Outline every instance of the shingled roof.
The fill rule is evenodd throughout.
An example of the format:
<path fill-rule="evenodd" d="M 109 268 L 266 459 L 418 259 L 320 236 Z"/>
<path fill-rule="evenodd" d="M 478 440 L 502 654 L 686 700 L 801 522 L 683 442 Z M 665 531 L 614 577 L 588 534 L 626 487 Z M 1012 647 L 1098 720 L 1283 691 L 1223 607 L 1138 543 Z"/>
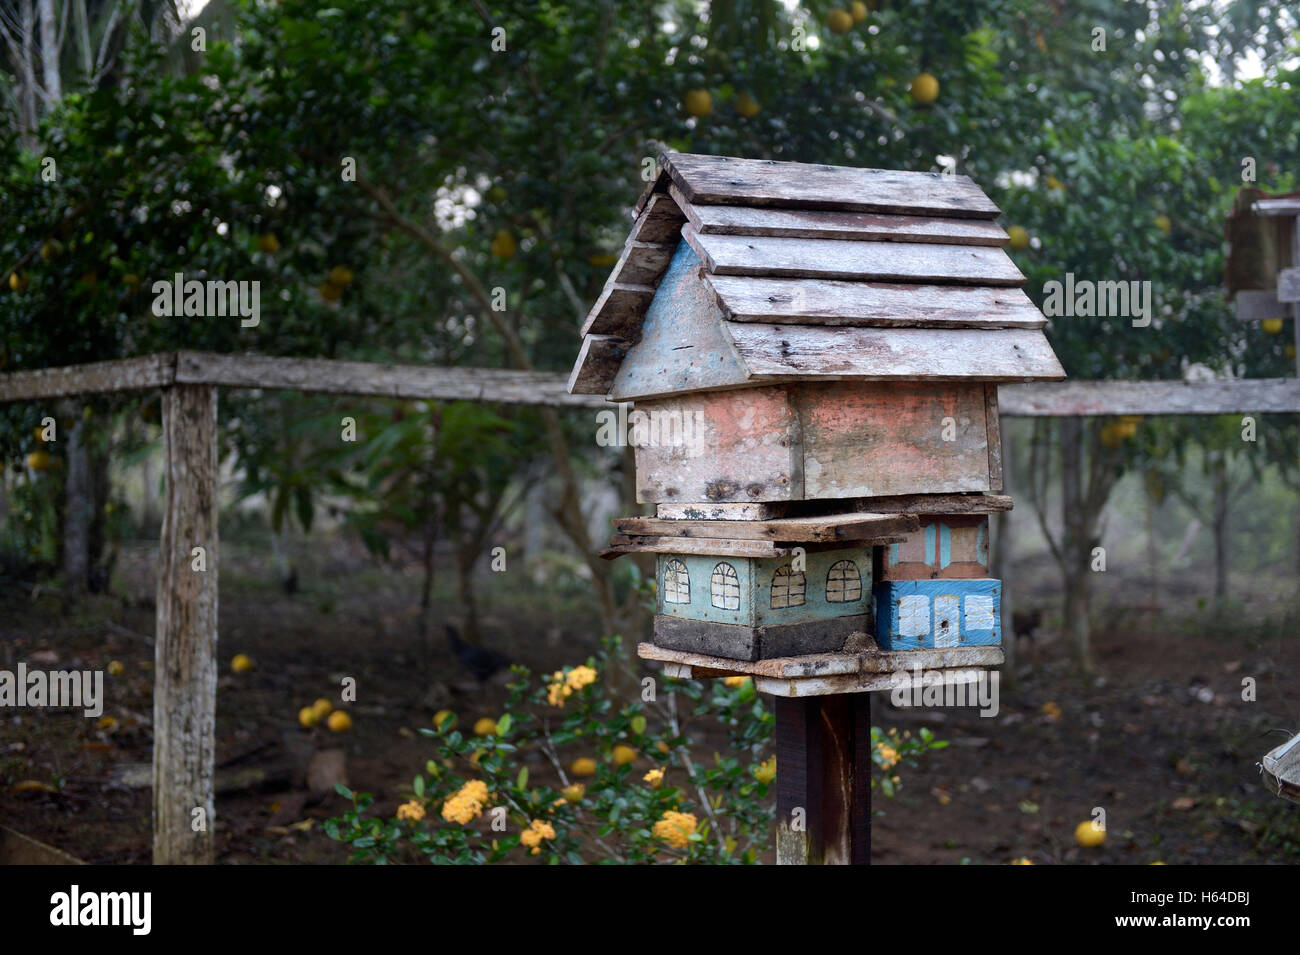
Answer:
<path fill-rule="evenodd" d="M 585 340 L 568 385 L 571 393 L 608 395 L 613 401 L 797 380 L 957 380 L 1024 381 L 1065 377 L 1043 333 L 1045 319 L 1021 288 L 1024 277 L 1002 248 L 1010 239 L 994 221 L 1000 211 L 968 177 L 668 153 L 660 157 L 660 175 L 638 202 L 625 248 L 581 330 Z"/>

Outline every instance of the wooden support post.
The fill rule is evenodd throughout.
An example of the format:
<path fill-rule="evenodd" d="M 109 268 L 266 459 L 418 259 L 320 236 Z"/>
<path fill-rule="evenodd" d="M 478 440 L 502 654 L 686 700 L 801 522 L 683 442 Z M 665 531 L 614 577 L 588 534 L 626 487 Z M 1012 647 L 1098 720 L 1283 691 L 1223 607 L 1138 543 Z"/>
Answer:
<path fill-rule="evenodd" d="M 784 865 L 870 864 L 871 790 L 870 693 L 857 693 L 801 698 L 775 697 L 778 781 L 777 862 Z"/>
<path fill-rule="evenodd" d="M 217 497 L 217 389 L 210 385 L 174 385 L 163 390 L 162 413 L 165 453 L 165 492 L 158 574 L 154 703 L 153 796 L 154 864 L 211 864 L 214 860 L 213 837 L 214 807 L 213 784 L 217 659 L 218 590 L 217 585 L 218 506 Z"/>

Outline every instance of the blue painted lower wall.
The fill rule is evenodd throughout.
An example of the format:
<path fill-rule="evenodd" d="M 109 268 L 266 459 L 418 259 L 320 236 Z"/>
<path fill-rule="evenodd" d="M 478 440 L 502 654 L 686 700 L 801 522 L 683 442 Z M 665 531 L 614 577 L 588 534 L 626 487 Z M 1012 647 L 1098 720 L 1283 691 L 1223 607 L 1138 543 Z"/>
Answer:
<path fill-rule="evenodd" d="M 875 584 L 872 595 L 877 644 L 883 649 L 900 650 L 970 646 L 997 645 L 1001 643 L 1000 610 L 1001 581 L 994 579 L 921 580 L 880 582 Z"/>

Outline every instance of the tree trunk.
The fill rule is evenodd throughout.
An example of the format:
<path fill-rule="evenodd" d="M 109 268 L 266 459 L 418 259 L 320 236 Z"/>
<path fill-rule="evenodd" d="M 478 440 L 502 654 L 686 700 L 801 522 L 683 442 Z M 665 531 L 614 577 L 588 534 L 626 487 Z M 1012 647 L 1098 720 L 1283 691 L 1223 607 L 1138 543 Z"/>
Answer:
<path fill-rule="evenodd" d="M 1212 463 L 1212 474 L 1214 501 L 1213 526 L 1215 557 L 1215 585 L 1214 594 L 1216 605 L 1221 611 L 1225 606 L 1228 592 L 1228 548 L 1229 486 L 1226 453 L 1217 452 Z"/>
<path fill-rule="evenodd" d="M 74 602 L 86 592 L 89 576 L 89 556 L 92 497 L 89 450 L 86 445 L 84 423 L 78 407 L 67 405 L 60 416 L 66 424 L 61 430 L 63 439 L 66 443 L 65 458 L 67 466 L 63 523 L 62 568 L 64 594 L 67 601 Z"/>
<path fill-rule="evenodd" d="M 60 46 L 58 36 L 58 23 L 54 0 L 39 0 L 41 55 L 44 91 L 47 106 L 56 102 L 62 97 L 60 66 Z"/>
<path fill-rule="evenodd" d="M 1083 419 L 1076 417 L 1066 417 L 1061 420 L 1062 498 L 1062 549 L 1064 584 L 1064 629 L 1075 663 L 1087 673 L 1093 669 L 1090 642 L 1089 606 L 1091 591 L 1091 571 L 1092 534 L 1082 486 L 1083 458 Z"/>
<path fill-rule="evenodd" d="M 1160 582 L 1159 552 L 1155 522 L 1155 516 L 1158 505 L 1148 477 L 1145 488 L 1145 525 L 1147 560 L 1150 574 L 1149 593 L 1150 601 L 1153 606 L 1158 606 Z M 1148 471 L 1149 476 L 1154 472 Z"/>

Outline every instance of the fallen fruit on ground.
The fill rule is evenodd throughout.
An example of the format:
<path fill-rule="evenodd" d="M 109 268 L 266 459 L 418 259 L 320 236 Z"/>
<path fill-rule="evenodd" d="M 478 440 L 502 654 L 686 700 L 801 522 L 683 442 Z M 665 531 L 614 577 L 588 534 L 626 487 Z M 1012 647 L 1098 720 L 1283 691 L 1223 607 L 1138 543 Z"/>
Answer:
<path fill-rule="evenodd" d="M 1087 820 L 1079 824 L 1075 830 L 1075 838 L 1078 845 L 1085 848 L 1100 847 L 1105 841 L 1105 830 L 1097 824 L 1096 820 Z"/>

